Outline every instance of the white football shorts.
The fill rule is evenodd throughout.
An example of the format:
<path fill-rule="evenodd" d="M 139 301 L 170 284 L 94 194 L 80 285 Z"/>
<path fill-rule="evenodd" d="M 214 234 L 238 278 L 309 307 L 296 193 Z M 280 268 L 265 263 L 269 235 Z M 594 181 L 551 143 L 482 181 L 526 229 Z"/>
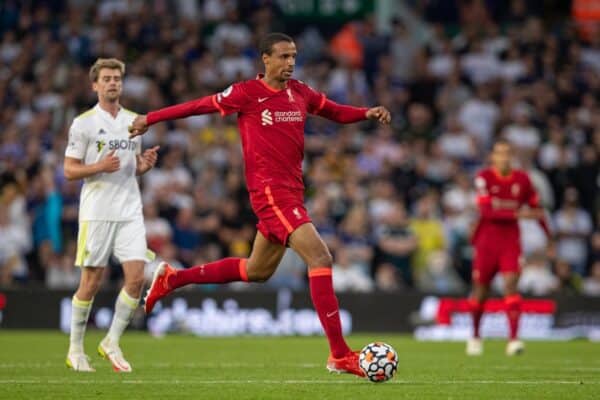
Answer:
<path fill-rule="evenodd" d="M 120 263 L 137 260 L 148 262 L 150 261 L 149 252 L 147 248 L 145 225 L 142 218 L 129 221 L 80 221 L 79 226 L 76 261 L 75 265 L 79 267 L 103 267 L 108 265 L 110 255 L 112 254 L 117 258 Z"/>

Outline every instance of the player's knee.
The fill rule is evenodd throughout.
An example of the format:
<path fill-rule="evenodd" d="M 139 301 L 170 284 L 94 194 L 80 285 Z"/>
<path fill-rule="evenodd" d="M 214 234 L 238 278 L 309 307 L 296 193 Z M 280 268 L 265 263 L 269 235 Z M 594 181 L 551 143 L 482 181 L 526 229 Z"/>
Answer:
<path fill-rule="evenodd" d="M 143 273 L 142 275 L 133 277 L 127 279 L 124 285 L 128 294 L 134 297 L 139 297 L 142 291 L 144 283 L 144 278 Z"/>
<path fill-rule="evenodd" d="M 333 262 L 333 258 L 330 252 L 328 251 L 324 251 L 319 254 L 313 257 L 309 262 L 309 267 L 328 267 L 332 266 Z"/>
<path fill-rule="evenodd" d="M 79 291 L 83 294 L 85 298 L 89 298 L 94 296 L 98 291 L 100 287 L 101 281 L 100 279 L 86 279 L 82 280 L 79 287 Z"/>
<path fill-rule="evenodd" d="M 252 282 L 263 283 L 267 281 L 273 274 L 275 269 L 271 270 L 267 269 L 263 269 L 252 271 L 251 272 L 249 268 L 248 273 L 248 280 Z"/>

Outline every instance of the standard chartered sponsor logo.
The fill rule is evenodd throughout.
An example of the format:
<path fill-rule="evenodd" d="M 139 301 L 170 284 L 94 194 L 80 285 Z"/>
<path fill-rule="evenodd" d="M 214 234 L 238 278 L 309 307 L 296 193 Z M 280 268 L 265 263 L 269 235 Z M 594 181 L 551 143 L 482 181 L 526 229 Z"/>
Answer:
<path fill-rule="evenodd" d="M 262 111 L 261 115 L 262 125 L 264 126 L 269 125 L 273 125 L 273 118 L 271 112 L 267 109 L 266 109 Z"/>
<path fill-rule="evenodd" d="M 261 114 L 262 125 L 273 125 L 274 122 L 303 122 L 304 118 L 301 111 L 278 111 L 272 112 L 268 109 L 264 109 Z"/>
<path fill-rule="evenodd" d="M 301 112 L 296 110 L 297 111 L 278 111 L 274 112 L 274 113 L 275 119 L 274 117 L 275 122 L 301 122 L 303 121 L 303 117 Z"/>

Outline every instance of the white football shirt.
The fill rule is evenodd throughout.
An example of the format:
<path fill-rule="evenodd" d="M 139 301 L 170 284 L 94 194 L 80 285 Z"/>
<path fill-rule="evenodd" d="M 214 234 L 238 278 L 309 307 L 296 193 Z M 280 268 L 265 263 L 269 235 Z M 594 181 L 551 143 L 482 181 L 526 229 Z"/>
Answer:
<path fill-rule="evenodd" d="M 141 135 L 130 140 L 128 129 L 137 114 L 121 107 L 115 118 L 97 104 L 93 108 L 75 118 L 70 128 L 69 139 L 65 153 L 67 157 L 79 159 L 86 165 L 94 163 L 107 156 L 112 150 L 116 150 L 115 154 L 120 160 L 120 169 L 112 173 L 101 173 L 85 178 L 80 197 L 79 221 L 99 220 L 106 221 L 127 221 L 142 217 L 142 206 L 140 193 L 136 176 L 136 155 L 141 154 Z"/>

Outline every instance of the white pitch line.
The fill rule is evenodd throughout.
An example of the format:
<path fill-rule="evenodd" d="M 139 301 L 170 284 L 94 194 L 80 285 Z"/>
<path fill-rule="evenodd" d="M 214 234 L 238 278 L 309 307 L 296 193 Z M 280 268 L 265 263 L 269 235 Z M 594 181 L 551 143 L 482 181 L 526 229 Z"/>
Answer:
<path fill-rule="evenodd" d="M 223 369 L 246 368 L 272 368 L 273 364 L 261 363 L 225 363 L 191 362 L 178 363 L 166 362 L 155 362 L 153 363 L 138 363 L 135 365 L 155 369 L 168 369 L 180 367 L 187 368 L 208 368 L 215 369 L 219 368 Z M 530 370 L 559 372 L 563 371 L 570 372 L 600 372 L 600 367 L 564 367 L 552 366 L 548 367 L 536 366 L 487 366 L 485 369 L 519 371 L 526 371 Z M 52 362 L 31 363 L 21 362 L 19 363 L 0 363 L 0 369 L 15 369 L 19 368 L 26 369 L 43 369 L 54 368 L 60 365 L 62 368 L 62 363 Z M 325 365 L 318 363 L 277 363 L 277 367 L 288 368 L 302 368 L 307 369 L 323 367 Z M 462 369 L 479 369 L 479 367 L 471 366 L 463 366 Z"/>
<path fill-rule="evenodd" d="M 363 384 L 368 383 L 363 380 L 345 381 L 347 380 L 183 380 L 179 379 L 169 380 L 163 380 L 140 379 L 136 380 L 123 380 L 119 383 L 135 385 L 139 384 L 148 385 L 211 385 L 232 384 L 236 385 L 251 384 L 307 385 L 324 384 L 336 385 Z M 545 380 L 536 381 L 518 380 L 455 380 L 435 381 L 401 380 L 395 379 L 385 384 L 410 385 L 493 385 L 500 384 L 523 385 L 599 385 L 600 381 L 567 381 Z M 108 380 L 71 380 L 63 379 L 59 380 L 53 379 L 46 380 L 26 379 L 1 379 L 0 384 L 71 384 L 91 385 L 108 383 Z M 110 383 L 117 383 L 113 381 Z"/>
<path fill-rule="evenodd" d="M 195 362 L 174 363 L 166 362 L 157 362 L 153 363 L 137 363 L 136 365 L 141 365 L 147 368 L 156 368 L 154 369 L 181 367 L 188 368 L 272 368 L 273 364 L 263 363 L 225 363 Z M 19 362 L 21 363 L 0 363 L 0 369 L 26 368 L 29 369 L 42 369 L 56 367 L 59 363 L 62 367 L 62 363 L 55 362 L 29 363 Z M 277 367 L 304 368 L 317 368 L 324 367 L 325 363 L 321 364 L 313 363 L 277 363 Z"/>

